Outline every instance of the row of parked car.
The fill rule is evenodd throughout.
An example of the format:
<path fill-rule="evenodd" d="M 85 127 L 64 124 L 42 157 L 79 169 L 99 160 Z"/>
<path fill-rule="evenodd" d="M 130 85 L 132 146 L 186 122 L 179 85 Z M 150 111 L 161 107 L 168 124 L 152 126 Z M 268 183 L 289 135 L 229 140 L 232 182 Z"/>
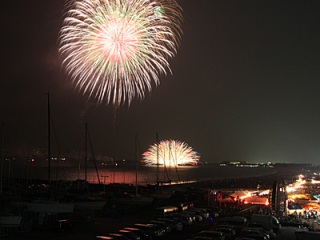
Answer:
<path fill-rule="evenodd" d="M 211 239 L 218 240 L 266 240 L 275 239 L 275 235 L 273 232 L 272 234 L 262 228 L 258 227 L 245 227 L 241 230 L 239 234 L 236 233 L 233 226 L 225 226 L 221 225 L 209 230 L 202 231 L 197 234 L 190 239 L 195 240 L 213 240 Z"/>
<path fill-rule="evenodd" d="M 200 223 L 211 221 L 212 222 L 213 218 L 218 218 L 218 213 L 210 209 L 206 208 L 193 208 L 181 212 L 175 211 L 169 213 L 168 215 L 165 211 L 146 223 L 137 223 L 119 230 L 115 233 L 110 233 L 106 235 L 102 236 L 96 236 L 96 239 L 101 239 L 108 240 L 106 239 L 127 240 L 152 240 L 161 238 L 164 239 L 166 235 L 172 232 L 181 232 L 187 227 Z"/>
<path fill-rule="evenodd" d="M 122 229 L 115 233 L 111 233 L 105 236 L 96 236 L 96 239 L 138 240 L 169 239 L 168 235 L 172 232 L 180 232 L 187 228 L 200 223 L 205 223 L 202 231 L 182 239 L 193 240 L 272 240 L 276 239 L 276 233 L 280 230 L 281 226 L 279 222 L 275 217 L 268 215 L 253 214 L 249 220 L 246 217 L 240 216 L 225 217 L 221 218 L 218 212 L 209 208 L 193 208 L 182 211 L 171 211 L 173 208 L 168 207 L 156 217 L 146 223 L 137 223 Z M 184 236 L 186 234 L 180 234 Z"/>
<path fill-rule="evenodd" d="M 246 217 L 238 216 L 229 217 L 221 218 L 212 228 L 208 230 L 202 231 L 194 235 L 190 240 L 245 240 L 272 240 L 276 239 L 276 232 L 280 231 L 279 226 L 269 224 L 269 222 L 272 223 L 273 217 L 268 215 L 262 215 L 254 216 L 254 214 L 249 222 Z"/>

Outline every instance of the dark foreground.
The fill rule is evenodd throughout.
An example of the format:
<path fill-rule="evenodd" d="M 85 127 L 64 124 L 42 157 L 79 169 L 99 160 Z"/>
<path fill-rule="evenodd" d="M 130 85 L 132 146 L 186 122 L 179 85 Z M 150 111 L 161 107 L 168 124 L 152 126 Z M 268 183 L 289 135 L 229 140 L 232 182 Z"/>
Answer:
<path fill-rule="evenodd" d="M 87 223 L 83 223 L 76 226 L 72 229 L 64 231 L 60 231 L 47 229 L 38 230 L 33 232 L 19 233 L 14 233 L 4 238 L 9 240 L 41 240 L 45 239 L 50 240 L 50 239 L 73 240 L 93 240 L 98 235 L 102 235 L 114 232 L 128 226 L 132 226 L 134 223 L 138 223 L 147 222 L 151 220 L 149 216 L 145 215 L 146 216 L 140 215 L 134 215 L 123 217 L 108 218 L 104 217 L 97 217 L 93 222 Z M 212 228 L 212 224 L 207 222 L 205 223 L 199 223 L 185 229 L 181 232 L 173 232 L 159 239 L 174 240 L 185 240 L 190 238 L 198 232 Z M 277 234 L 276 240 L 292 240 L 296 239 L 295 232 L 300 229 L 297 227 L 283 227 L 280 233 Z"/>
<path fill-rule="evenodd" d="M 129 227 L 137 223 L 147 223 L 155 218 L 154 209 L 160 206 L 175 205 L 186 202 L 191 202 L 198 207 L 213 207 L 214 203 L 209 201 L 205 194 L 210 189 L 224 189 L 224 191 L 232 191 L 236 189 L 240 189 L 247 188 L 251 189 L 256 187 L 258 183 L 265 189 L 270 188 L 275 180 L 284 180 L 289 179 L 293 176 L 291 172 L 286 174 L 283 172 L 279 174 L 252 178 L 220 180 L 197 183 L 187 187 L 188 191 L 178 194 L 166 201 L 160 200 L 149 206 L 129 208 L 125 210 L 116 208 L 114 209 L 110 206 L 105 209 L 90 216 L 91 218 L 79 220 L 75 219 L 70 225 L 61 228 L 54 226 L 33 227 L 30 229 L 20 229 L 16 231 L 10 231 L 9 235 L 4 232 L 0 234 L 1 239 L 15 240 L 19 239 L 32 240 L 44 239 L 48 240 L 52 239 L 71 240 L 79 239 L 82 240 L 93 240 L 98 235 L 106 235 L 109 233 L 116 232 L 125 227 Z M 161 240 L 165 239 L 168 240 L 185 240 L 189 239 L 194 235 L 203 230 L 212 229 L 218 219 L 213 219 L 216 221 L 207 221 L 197 222 L 188 227 L 184 228 L 181 232 L 171 232 L 157 239 Z M 277 236 L 276 240 L 292 240 L 296 239 L 295 234 L 299 227 L 285 226 Z M 220 218 L 231 214 L 236 215 L 236 210 L 226 208 L 220 210 Z M 223 206 L 216 206 L 218 208 L 223 208 Z"/>

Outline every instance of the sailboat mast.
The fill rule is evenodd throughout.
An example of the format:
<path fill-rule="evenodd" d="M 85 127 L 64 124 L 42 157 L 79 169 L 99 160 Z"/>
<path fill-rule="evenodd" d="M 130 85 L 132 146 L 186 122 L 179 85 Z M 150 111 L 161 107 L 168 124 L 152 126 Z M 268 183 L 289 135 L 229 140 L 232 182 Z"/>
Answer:
<path fill-rule="evenodd" d="M 3 157 L 3 153 L 4 139 L 4 124 L 2 121 L 2 125 L 1 123 L 2 127 L 1 138 L 1 157 L 0 161 L 1 160 L 0 181 L 0 196 L 2 195 L 3 191 L 3 159 L 4 161 Z"/>
<path fill-rule="evenodd" d="M 157 151 L 157 184 L 159 184 L 159 138 L 158 133 L 157 131 L 156 136 Z"/>
<path fill-rule="evenodd" d="M 88 131 L 88 127 L 86 122 L 85 125 L 85 181 L 87 181 L 87 145 Z"/>
<path fill-rule="evenodd" d="M 51 130 L 50 132 L 51 125 L 50 118 L 51 120 L 50 109 L 50 95 L 48 91 L 47 95 L 48 107 L 48 128 L 47 126 L 48 134 L 48 182 L 49 192 L 49 196 L 51 196 L 50 192 L 51 184 Z"/>
<path fill-rule="evenodd" d="M 89 139 L 90 147 L 92 156 L 94 163 L 97 176 L 99 186 L 101 184 L 100 179 L 100 178 L 97 166 L 95 157 L 93 149 L 91 140 L 88 128 L 87 126 L 87 135 Z"/>
<path fill-rule="evenodd" d="M 138 195 L 138 137 L 136 133 L 135 138 L 135 161 L 136 159 L 135 168 L 135 176 L 136 174 L 135 179 L 136 177 L 135 182 L 135 193 L 137 197 Z"/>

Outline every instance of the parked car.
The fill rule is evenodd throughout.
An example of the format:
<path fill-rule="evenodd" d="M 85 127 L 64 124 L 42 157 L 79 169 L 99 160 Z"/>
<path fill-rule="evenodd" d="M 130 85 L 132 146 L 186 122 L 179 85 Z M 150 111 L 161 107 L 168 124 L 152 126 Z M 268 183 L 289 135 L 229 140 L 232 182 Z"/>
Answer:
<path fill-rule="evenodd" d="M 215 226 L 214 229 L 211 230 L 215 230 L 217 228 L 229 228 L 236 232 L 236 227 L 233 225 L 223 224 L 219 224 Z"/>
<path fill-rule="evenodd" d="M 231 217 L 226 217 L 219 220 L 219 224 L 223 224 L 232 225 L 236 227 L 238 226 L 241 227 L 246 227 L 248 223 L 247 218 L 240 216 L 233 216 Z"/>
<path fill-rule="evenodd" d="M 209 213 L 209 217 L 215 218 L 219 217 L 221 213 L 221 209 L 215 208 L 205 208 L 208 212 Z"/>
<path fill-rule="evenodd" d="M 127 230 L 119 230 L 118 233 L 123 235 L 129 239 L 132 240 L 139 240 L 141 239 L 140 236 L 136 235 L 134 232 Z"/>
<path fill-rule="evenodd" d="M 160 237 L 165 235 L 165 229 L 158 226 L 154 224 L 134 224 L 134 227 L 141 229 L 145 231 L 150 235 L 153 237 Z"/>
<path fill-rule="evenodd" d="M 253 214 L 251 217 L 251 223 L 259 224 L 264 225 L 265 228 L 268 229 L 273 229 L 274 232 L 277 233 L 280 231 L 281 227 L 281 225 L 279 221 L 275 216 L 269 215 L 257 214 Z"/>
<path fill-rule="evenodd" d="M 234 239 L 236 240 L 255 240 L 255 238 L 243 237 L 239 237 L 239 238 Z"/>
<path fill-rule="evenodd" d="M 157 225 L 162 228 L 164 228 L 166 233 L 170 233 L 171 231 L 171 227 L 169 223 L 163 221 L 157 220 L 151 220 L 150 223 L 153 224 Z"/>
<path fill-rule="evenodd" d="M 234 216 L 232 217 L 227 217 L 223 218 L 218 221 L 218 225 L 230 225 L 234 226 L 237 235 L 238 234 L 239 234 L 242 228 L 246 227 L 248 223 L 247 218 L 240 216 Z"/>
<path fill-rule="evenodd" d="M 209 237 L 215 240 L 224 240 L 226 239 L 224 233 L 222 232 L 217 231 L 213 231 L 205 230 L 206 231 L 202 231 L 197 234 L 197 236 L 200 236 Z"/>
<path fill-rule="evenodd" d="M 181 220 L 169 218 L 158 218 L 157 220 L 166 222 L 170 224 L 171 226 L 171 228 L 172 230 L 181 231 L 183 230 L 183 222 Z"/>
<path fill-rule="evenodd" d="M 193 224 L 194 222 L 192 218 L 192 217 L 189 216 L 184 214 L 178 213 L 174 214 L 169 218 L 174 219 L 176 219 L 180 221 L 182 221 L 182 222 L 185 226 L 189 226 Z"/>
<path fill-rule="evenodd" d="M 98 236 L 96 236 L 96 239 L 99 240 L 130 240 L 124 236 L 120 234 L 109 234 L 106 236 L 102 236 L 104 235 Z"/>
<path fill-rule="evenodd" d="M 226 240 L 233 240 L 236 236 L 236 232 L 233 227 L 219 227 L 215 228 L 215 231 L 222 232 L 224 233 Z"/>
<path fill-rule="evenodd" d="M 193 240 L 212 240 L 214 239 L 210 237 L 200 236 L 196 236 L 191 239 Z"/>
<path fill-rule="evenodd" d="M 203 221 L 203 217 L 202 216 L 199 212 L 188 210 L 185 211 L 181 213 L 184 214 L 186 214 L 192 217 L 193 221 L 195 222 L 199 222 Z"/>
<path fill-rule="evenodd" d="M 240 232 L 240 237 L 246 237 L 253 238 L 259 240 L 268 240 L 270 239 L 269 235 L 262 231 L 260 230 L 262 229 L 258 228 L 244 227 Z"/>
<path fill-rule="evenodd" d="M 204 219 L 202 220 L 206 220 L 208 219 L 210 215 L 208 211 L 206 209 L 200 208 L 193 208 L 188 210 L 188 211 L 194 212 L 200 215 L 202 215 L 200 216 Z"/>
<path fill-rule="evenodd" d="M 253 236 L 251 237 L 241 237 L 234 239 L 237 240 L 265 240 L 265 237 L 261 236 Z"/>
<path fill-rule="evenodd" d="M 129 227 L 125 227 L 127 228 L 124 228 L 124 230 L 130 231 L 134 233 L 135 234 L 140 237 L 141 240 L 152 240 L 152 239 L 151 235 L 144 231 L 144 230 L 136 228 Z"/>
<path fill-rule="evenodd" d="M 249 227 L 260 228 L 261 230 L 262 231 L 263 231 L 269 235 L 270 239 L 276 239 L 276 235 L 278 235 L 272 230 L 274 229 L 266 229 L 264 225 L 261 224 L 251 223 L 247 226 Z"/>
<path fill-rule="evenodd" d="M 111 233 L 107 235 L 114 238 L 112 239 L 119 240 L 129 240 L 127 237 L 121 234 L 115 233 Z"/>
<path fill-rule="evenodd" d="M 166 217 L 171 215 L 179 211 L 178 207 L 174 206 L 163 206 L 165 207 L 160 207 L 156 209 L 156 216 L 161 217 Z"/>

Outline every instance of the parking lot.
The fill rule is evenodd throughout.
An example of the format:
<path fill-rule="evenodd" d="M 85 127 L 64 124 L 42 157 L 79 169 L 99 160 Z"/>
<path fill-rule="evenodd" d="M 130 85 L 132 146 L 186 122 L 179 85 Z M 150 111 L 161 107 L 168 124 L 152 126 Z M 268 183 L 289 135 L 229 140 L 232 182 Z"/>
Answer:
<path fill-rule="evenodd" d="M 12 234 L 5 239 L 30 239 L 35 240 L 42 239 L 46 239 L 77 240 L 75 239 L 86 240 L 93 240 L 99 235 L 107 235 L 110 233 L 114 233 L 126 227 L 131 227 L 138 223 L 147 223 L 158 218 L 151 211 L 140 209 L 140 211 L 128 213 L 123 215 L 112 215 L 96 216 L 92 221 L 76 223 L 73 228 L 63 231 L 48 229 L 40 229 L 30 232 Z M 161 237 L 157 237 L 157 239 L 176 240 L 188 240 L 203 230 L 212 230 L 217 223 L 218 219 L 217 217 L 214 221 L 206 219 L 202 221 L 197 221 L 190 225 L 184 226 L 182 231 L 173 231 Z M 282 227 L 281 231 L 276 236 L 275 240 L 291 240 L 296 239 L 295 232 L 300 229 L 296 227 Z"/>

